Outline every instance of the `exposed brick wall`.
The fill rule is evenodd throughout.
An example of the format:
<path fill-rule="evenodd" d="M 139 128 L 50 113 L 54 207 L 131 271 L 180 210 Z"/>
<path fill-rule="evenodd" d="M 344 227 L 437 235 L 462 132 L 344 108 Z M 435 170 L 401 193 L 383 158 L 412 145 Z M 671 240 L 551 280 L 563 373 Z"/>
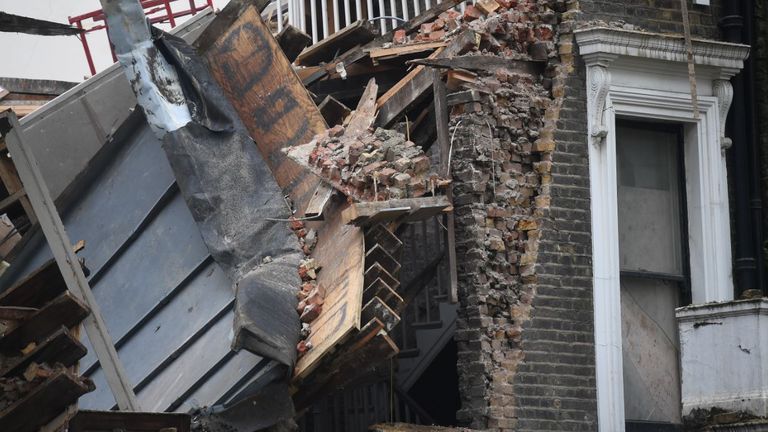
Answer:
<path fill-rule="evenodd" d="M 556 148 L 552 155 L 551 183 L 550 187 L 551 205 L 542 226 L 537 269 L 538 281 L 530 320 L 524 326 L 522 341 L 524 360 L 519 367 L 514 386 L 519 405 L 518 431 L 556 430 L 561 431 L 596 431 L 596 390 L 594 356 L 589 170 L 588 164 L 585 74 L 583 65 L 579 61 L 573 70 L 555 81 L 554 94 L 564 97 L 555 134 Z M 561 34 L 561 50 L 564 58 L 573 47 L 569 37 Z"/>
<path fill-rule="evenodd" d="M 527 19 L 536 24 L 550 7 L 557 15 L 554 23 L 548 11 L 556 45 L 548 44 L 549 62 L 543 80 L 500 86 L 490 77 L 481 76 L 476 87 L 491 94 L 480 103 L 452 113 L 451 126 L 461 122 L 454 141 L 453 168 L 459 272 L 460 306 L 456 334 L 459 350 L 459 370 L 462 407 L 457 416 L 461 423 L 477 429 L 527 431 L 596 431 L 597 427 L 590 202 L 585 68 L 578 56 L 571 30 L 592 21 L 616 22 L 655 32 L 683 32 L 679 0 L 643 0 L 615 1 L 600 0 L 532 1 Z M 715 0 L 710 8 L 689 5 L 694 36 L 719 39 L 717 20 L 721 3 Z M 520 116 L 503 109 L 509 105 L 519 108 L 542 96 L 541 87 L 546 89 L 547 104 L 539 103 L 541 111 Z"/>
<path fill-rule="evenodd" d="M 601 20 L 607 22 L 613 22 L 621 20 L 652 32 L 669 33 L 683 33 L 683 27 L 680 0 L 580 0 L 580 8 L 583 14 L 582 19 L 586 21 L 595 20 Z M 730 0 L 712 0 L 709 7 L 693 5 L 692 0 L 688 0 L 692 36 L 719 40 L 719 30 L 717 24 L 720 14 L 721 2 Z"/>
<path fill-rule="evenodd" d="M 480 75 L 473 87 L 487 93 L 481 102 L 457 107 L 452 112 L 451 125 L 456 128 L 452 161 L 459 269 L 460 308 L 456 334 L 462 408 L 456 417 L 462 424 L 479 429 L 515 431 L 596 429 L 596 400 L 594 363 L 588 169 L 586 141 L 586 100 L 583 70 L 574 66 L 572 35 L 578 2 L 530 2 L 527 19 L 535 27 L 544 14 L 557 31 L 547 43 L 549 61 L 543 78 L 500 73 Z"/>

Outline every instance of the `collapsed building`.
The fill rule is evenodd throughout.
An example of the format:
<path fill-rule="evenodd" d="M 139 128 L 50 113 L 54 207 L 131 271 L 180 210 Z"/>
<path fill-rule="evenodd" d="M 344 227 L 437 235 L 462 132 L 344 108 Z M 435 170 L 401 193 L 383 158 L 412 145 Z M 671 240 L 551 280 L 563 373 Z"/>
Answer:
<path fill-rule="evenodd" d="M 0 425 L 2 430 L 258 430 L 351 431 L 459 430 L 762 430 L 766 428 L 765 315 L 760 199 L 758 104 L 765 28 L 752 15 L 766 12 L 752 2 L 485 0 L 412 5 L 345 4 L 346 27 L 340 28 L 339 8 L 298 24 L 279 2 L 234 0 L 216 14 L 208 8 L 168 34 L 148 26 L 139 1 L 105 0 L 103 14 L 119 62 L 17 120 L 9 111 L 0 120 L 5 156 L 0 162 L 8 229 L 0 305 L 2 316 Z M 358 16 L 415 16 L 403 22 L 351 21 L 351 12 Z M 311 1 L 288 12 L 319 7 Z"/>

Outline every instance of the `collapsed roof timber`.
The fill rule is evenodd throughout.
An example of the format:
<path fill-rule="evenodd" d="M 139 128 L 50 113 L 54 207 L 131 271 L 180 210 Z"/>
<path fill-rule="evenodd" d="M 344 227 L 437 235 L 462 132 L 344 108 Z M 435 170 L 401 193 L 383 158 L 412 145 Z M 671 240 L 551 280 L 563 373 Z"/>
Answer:
<path fill-rule="evenodd" d="M 83 15 L 106 21 L 118 63 L 80 85 L 0 78 L 0 237 L 0 431 L 345 431 L 442 431 L 458 425 L 493 431 L 760 430 L 768 418 L 765 375 L 766 279 L 750 263 L 761 262 L 762 233 L 750 253 L 757 186 L 746 186 L 747 152 L 759 130 L 755 82 L 768 86 L 768 76 L 740 78 L 740 69 L 752 70 L 749 45 L 761 39 L 735 30 L 753 2 L 685 1 L 511 0 L 433 1 L 233 0 L 217 14 L 189 2 L 190 20 L 167 33 L 152 27 L 165 0 L 102 0 L 103 9 Z M 728 43 L 720 41 L 714 21 L 721 14 Z M 731 225 L 738 237 L 731 261 Z"/>

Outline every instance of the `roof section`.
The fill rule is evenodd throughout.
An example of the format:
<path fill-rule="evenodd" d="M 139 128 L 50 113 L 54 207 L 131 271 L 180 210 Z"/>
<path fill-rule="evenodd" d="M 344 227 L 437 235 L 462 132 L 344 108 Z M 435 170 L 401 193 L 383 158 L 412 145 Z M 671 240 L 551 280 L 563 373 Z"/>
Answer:
<path fill-rule="evenodd" d="M 96 171 L 87 188 L 78 189 L 77 198 L 62 217 L 71 239 L 85 240 L 87 246 L 81 253 L 91 271 L 90 283 L 129 377 L 135 387 L 143 409 L 154 411 L 185 411 L 193 406 L 219 403 L 237 391 L 238 386 L 260 370 L 260 358 L 247 352 L 234 353 L 230 349 L 232 330 L 234 296 L 230 282 L 210 257 L 190 212 L 179 193 L 170 167 L 158 141 L 151 132 L 143 117 L 137 113 L 123 126 L 129 133 L 103 150 L 111 156 Z M 115 402 L 91 351 L 80 363 L 84 374 L 94 380 L 98 389 L 80 400 L 81 407 L 93 409 L 111 409 Z M 49 258 L 49 251 L 40 244 L 26 262 L 28 272 Z"/>

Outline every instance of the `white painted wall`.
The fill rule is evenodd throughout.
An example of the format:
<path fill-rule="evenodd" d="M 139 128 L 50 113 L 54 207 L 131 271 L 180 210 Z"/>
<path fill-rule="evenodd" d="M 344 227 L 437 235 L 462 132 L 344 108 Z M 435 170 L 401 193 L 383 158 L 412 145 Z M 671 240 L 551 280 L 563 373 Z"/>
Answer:
<path fill-rule="evenodd" d="M 82 81 L 90 75 L 84 52 L 80 40 L 74 36 L 41 36 L 16 33 L 0 33 L 0 44 L 3 54 L 0 64 L 0 77 L 7 77 L 60 80 L 78 82 Z M 99 0 L 36 0 L 30 1 L 8 0 L 0 0 L 0 10 L 8 13 L 68 24 L 68 17 L 82 14 L 101 8 Z M 101 30 L 87 35 L 97 72 L 111 65 L 112 61 L 105 31 Z M 215 8 L 223 8 L 229 0 L 214 0 Z M 189 17 L 184 17 L 176 22 L 180 22 Z"/>

